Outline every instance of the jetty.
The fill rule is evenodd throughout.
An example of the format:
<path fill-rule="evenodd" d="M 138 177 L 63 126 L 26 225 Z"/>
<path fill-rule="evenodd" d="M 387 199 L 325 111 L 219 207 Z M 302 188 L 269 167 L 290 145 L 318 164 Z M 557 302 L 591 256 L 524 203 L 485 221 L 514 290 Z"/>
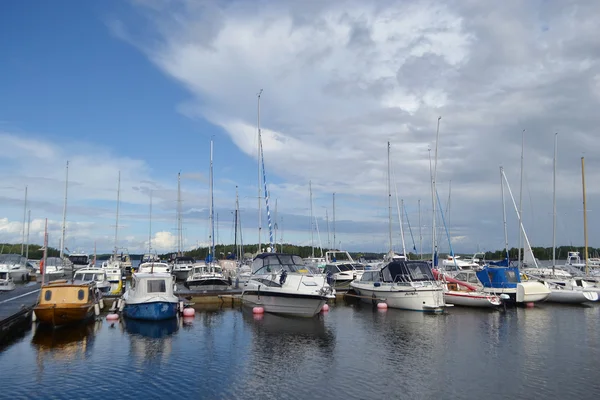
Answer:
<path fill-rule="evenodd" d="M 30 325 L 33 308 L 38 302 L 40 287 L 40 283 L 31 282 L 21 286 L 17 286 L 14 290 L 0 294 L 0 344 L 2 344 L 8 339 L 20 331 L 25 329 Z"/>

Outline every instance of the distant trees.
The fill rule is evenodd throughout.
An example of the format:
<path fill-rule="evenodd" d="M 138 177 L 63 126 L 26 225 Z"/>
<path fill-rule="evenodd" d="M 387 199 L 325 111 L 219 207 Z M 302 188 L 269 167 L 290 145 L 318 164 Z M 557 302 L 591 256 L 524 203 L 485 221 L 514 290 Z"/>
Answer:
<path fill-rule="evenodd" d="M 14 244 L 2 243 L 0 246 L 0 254 L 21 254 L 21 244 Z M 43 251 L 41 246 L 33 244 L 30 244 L 29 247 L 28 255 L 30 259 L 39 259 L 43 258 Z M 50 247 L 49 246 L 47 254 L 48 257 L 58 257 L 60 254 L 60 250 Z M 24 256 L 25 254 L 25 246 L 23 249 Z"/>

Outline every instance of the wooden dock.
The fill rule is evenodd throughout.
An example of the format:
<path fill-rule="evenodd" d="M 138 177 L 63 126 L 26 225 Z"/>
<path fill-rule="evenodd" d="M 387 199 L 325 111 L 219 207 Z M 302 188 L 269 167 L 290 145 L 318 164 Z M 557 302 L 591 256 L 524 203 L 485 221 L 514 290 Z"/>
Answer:
<path fill-rule="evenodd" d="M 26 329 L 30 324 L 33 307 L 37 304 L 40 290 L 40 284 L 31 282 L 22 286 L 18 286 L 12 291 L 0 293 L 0 344 L 8 340 L 20 331 Z"/>

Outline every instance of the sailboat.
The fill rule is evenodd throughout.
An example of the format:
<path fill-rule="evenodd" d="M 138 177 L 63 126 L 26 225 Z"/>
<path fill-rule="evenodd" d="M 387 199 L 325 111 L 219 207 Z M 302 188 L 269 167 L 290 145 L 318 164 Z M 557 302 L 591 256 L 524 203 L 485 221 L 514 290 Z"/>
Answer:
<path fill-rule="evenodd" d="M 409 310 L 427 312 L 442 312 L 446 306 L 444 299 L 442 285 L 434 278 L 432 269 L 425 261 L 409 261 L 405 259 L 397 259 L 391 258 L 386 265 L 379 269 L 365 271 L 360 280 L 353 281 L 349 284 L 364 302 L 371 302 L 376 298 L 386 303 L 388 307 Z M 388 195 L 389 225 L 389 254 L 393 256 L 392 239 L 390 156 L 390 142 L 387 146 L 388 162 Z"/>
<path fill-rule="evenodd" d="M 210 224 L 210 242 L 209 253 L 204 263 L 200 263 L 194 264 L 186 280 L 185 285 L 190 289 L 194 289 L 206 291 L 224 290 L 228 289 L 231 284 L 230 280 L 226 279 L 223 273 L 222 267 L 215 262 L 214 221 L 214 206 L 213 183 L 213 141 L 211 138 L 210 147 L 210 175 L 209 179 L 210 189 L 210 208 L 209 212 Z"/>

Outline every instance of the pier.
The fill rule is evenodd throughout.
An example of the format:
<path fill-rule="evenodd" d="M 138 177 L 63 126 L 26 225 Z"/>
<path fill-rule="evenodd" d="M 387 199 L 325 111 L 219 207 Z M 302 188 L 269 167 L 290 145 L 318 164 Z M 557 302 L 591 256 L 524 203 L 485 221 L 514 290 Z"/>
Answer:
<path fill-rule="evenodd" d="M 33 308 L 37 303 L 40 289 L 40 283 L 29 283 L 25 285 L 17 287 L 12 291 L 0 294 L 0 344 L 4 343 L 6 339 L 21 330 L 26 328 L 31 320 L 31 316 Z"/>

